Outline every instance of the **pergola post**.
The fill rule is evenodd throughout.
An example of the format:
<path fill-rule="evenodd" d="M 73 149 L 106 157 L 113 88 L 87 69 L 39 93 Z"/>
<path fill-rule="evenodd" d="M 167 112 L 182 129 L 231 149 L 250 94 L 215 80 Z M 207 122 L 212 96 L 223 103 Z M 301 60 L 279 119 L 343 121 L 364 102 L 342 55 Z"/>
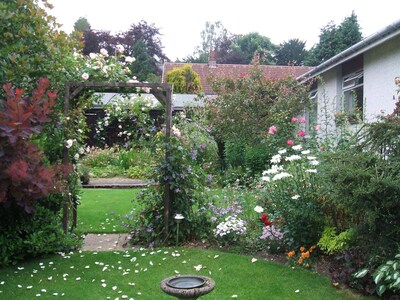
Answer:
<path fill-rule="evenodd" d="M 65 234 L 66 232 L 67 234 L 68 226 L 68 203 L 66 199 L 65 198 L 63 205 L 63 209 L 62 226 Z M 65 87 L 64 104 L 64 115 L 66 115 L 67 116 L 69 111 L 70 89 L 69 83 L 66 83 Z M 63 163 L 65 164 L 69 163 L 69 160 L 68 151 L 64 146 L 63 151 Z"/>

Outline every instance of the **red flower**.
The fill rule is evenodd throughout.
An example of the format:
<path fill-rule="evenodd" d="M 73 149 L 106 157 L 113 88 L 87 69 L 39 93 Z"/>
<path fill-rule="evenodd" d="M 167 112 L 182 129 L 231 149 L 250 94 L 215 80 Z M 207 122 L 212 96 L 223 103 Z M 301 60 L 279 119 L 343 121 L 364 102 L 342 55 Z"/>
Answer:
<path fill-rule="evenodd" d="M 297 134 L 299 137 L 304 137 L 305 136 L 305 132 L 303 130 L 299 130 Z"/>

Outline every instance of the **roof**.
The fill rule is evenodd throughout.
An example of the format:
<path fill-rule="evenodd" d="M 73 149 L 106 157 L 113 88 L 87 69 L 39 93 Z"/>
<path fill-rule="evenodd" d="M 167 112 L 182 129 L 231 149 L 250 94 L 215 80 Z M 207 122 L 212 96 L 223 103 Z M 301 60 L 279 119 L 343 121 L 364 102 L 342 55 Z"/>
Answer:
<path fill-rule="evenodd" d="M 400 33 L 400 19 L 397 21 L 357 43 L 324 62 L 319 65 L 313 69 L 302 75 L 296 78 L 299 80 L 306 80 L 313 77 L 317 76 L 361 54 L 399 35 Z"/>
<path fill-rule="evenodd" d="M 165 62 L 163 68 L 162 83 L 166 82 L 166 73 L 176 68 L 182 67 L 186 65 L 192 65 L 192 69 L 200 76 L 202 87 L 202 92 L 207 95 L 213 95 L 214 93 L 208 81 L 209 78 L 213 76 L 221 78 L 230 77 L 242 77 L 248 75 L 253 65 L 233 64 L 216 64 L 214 60 L 207 63 L 179 63 Z M 272 79 L 281 79 L 290 76 L 297 77 L 311 70 L 314 67 L 292 66 L 259 65 L 259 66 L 267 78 Z"/>

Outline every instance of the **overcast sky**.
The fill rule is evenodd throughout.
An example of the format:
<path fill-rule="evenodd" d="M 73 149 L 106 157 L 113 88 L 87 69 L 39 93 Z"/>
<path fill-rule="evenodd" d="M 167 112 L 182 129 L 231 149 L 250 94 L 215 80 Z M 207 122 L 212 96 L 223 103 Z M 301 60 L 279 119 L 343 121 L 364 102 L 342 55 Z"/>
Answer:
<path fill-rule="evenodd" d="M 202 42 L 200 34 L 205 28 L 205 23 L 220 21 L 227 30 L 234 34 L 243 34 L 255 32 L 270 38 L 273 43 L 278 44 L 293 38 L 297 38 L 305 42 L 308 49 L 319 41 L 320 29 L 332 21 L 338 26 L 353 10 L 357 16 L 364 38 L 399 20 L 400 2 L 396 0 L 383 0 L 379 1 L 365 0 L 337 0 L 333 1 L 309 0 L 278 0 L 274 1 L 252 0 L 241 1 L 205 0 L 192 1 L 188 0 L 113 0 L 109 1 L 89 0 L 49 0 L 55 7 L 49 13 L 56 17 L 59 23 L 63 24 L 62 30 L 70 33 L 76 20 L 80 17 L 86 17 L 94 30 L 106 30 L 114 32 L 127 31 L 131 24 L 137 24 L 143 19 L 149 24 L 153 24 L 160 30 L 162 46 L 166 55 L 172 60 L 192 55 L 195 49 Z"/>

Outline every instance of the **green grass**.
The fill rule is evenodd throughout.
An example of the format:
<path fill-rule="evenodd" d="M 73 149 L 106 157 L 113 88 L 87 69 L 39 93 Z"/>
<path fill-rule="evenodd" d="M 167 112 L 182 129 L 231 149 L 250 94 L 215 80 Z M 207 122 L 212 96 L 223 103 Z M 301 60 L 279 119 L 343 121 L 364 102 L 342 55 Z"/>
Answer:
<path fill-rule="evenodd" d="M 131 211 L 134 206 L 139 207 L 139 205 L 132 201 L 140 191 L 139 189 L 83 189 L 81 200 L 81 204 L 78 207 L 78 231 L 85 233 L 121 233 L 125 232 L 118 219 Z"/>
<path fill-rule="evenodd" d="M 146 250 L 105 252 L 78 252 L 62 256 L 56 255 L 41 259 L 37 259 L 12 267 L 0 269 L 0 299 L 53 299 L 61 297 L 63 299 L 142 299 L 146 300 L 173 299 L 162 292 L 159 286 L 161 281 L 165 278 L 177 274 L 195 274 L 208 276 L 215 280 L 216 284 L 214 291 L 200 299 L 232 299 L 234 294 L 239 299 L 251 300 L 256 299 L 322 299 L 326 300 L 355 299 L 374 299 L 354 295 L 345 290 L 339 290 L 333 287 L 328 278 L 302 269 L 293 270 L 287 266 L 268 261 L 260 260 L 252 262 L 252 257 L 212 250 L 192 249 L 175 249 L 171 248 L 151 251 Z M 196 271 L 194 266 L 202 265 L 202 270 Z"/>

